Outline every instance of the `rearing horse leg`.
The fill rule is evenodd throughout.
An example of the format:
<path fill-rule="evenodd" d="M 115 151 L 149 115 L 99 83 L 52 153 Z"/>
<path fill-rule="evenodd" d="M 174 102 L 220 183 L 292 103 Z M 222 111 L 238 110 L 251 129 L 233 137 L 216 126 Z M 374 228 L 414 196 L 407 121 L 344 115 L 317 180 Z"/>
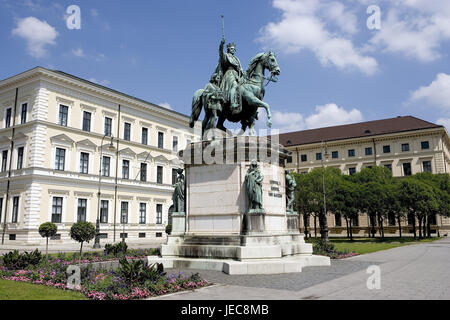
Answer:
<path fill-rule="evenodd" d="M 263 108 L 266 110 L 267 118 L 267 125 L 270 129 L 271 128 L 272 124 L 272 117 L 269 105 L 263 101 L 262 101 L 256 97 L 254 93 L 249 90 L 244 90 L 245 94 L 243 96 L 246 100 L 248 106 L 254 106 L 258 108 Z"/>

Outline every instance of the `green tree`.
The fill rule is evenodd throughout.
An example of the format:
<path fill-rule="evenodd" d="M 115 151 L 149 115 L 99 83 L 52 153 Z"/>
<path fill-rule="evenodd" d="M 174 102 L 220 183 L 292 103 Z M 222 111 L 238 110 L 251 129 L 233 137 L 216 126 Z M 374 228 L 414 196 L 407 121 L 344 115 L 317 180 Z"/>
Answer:
<path fill-rule="evenodd" d="M 96 233 L 94 224 L 90 222 L 85 222 L 81 221 L 76 223 L 71 227 L 70 232 L 70 237 L 76 241 L 81 243 L 80 250 L 80 260 L 82 257 L 82 252 L 83 244 L 84 242 L 88 242 L 94 238 Z"/>
<path fill-rule="evenodd" d="M 57 234 L 57 227 L 54 223 L 50 222 L 45 222 L 47 223 L 42 223 L 39 227 L 39 233 L 41 236 L 46 238 L 46 257 L 48 261 L 48 242 L 49 238 Z"/>
<path fill-rule="evenodd" d="M 412 221 L 414 237 L 416 240 L 417 236 L 416 219 L 417 219 L 419 226 L 419 238 L 422 238 L 422 220 L 432 213 L 438 211 L 438 202 L 435 197 L 431 186 L 413 176 L 401 180 L 401 185 L 400 198 L 403 206 L 408 208 L 408 214 Z"/>
<path fill-rule="evenodd" d="M 346 222 L 347 232 L 347 237 L 353 240 L 353 229 L 352 223 L 356 218 L 358 214 L 358 209 L 357 205 L 358 201 L 358 189 L 355 183 L 351 181 L 348 176 L 342 176 L 336 179 L 336 183 L 337 182 L 334 186 L 333 194 L 330 197 L 330 210 L 343 216 Z"/>

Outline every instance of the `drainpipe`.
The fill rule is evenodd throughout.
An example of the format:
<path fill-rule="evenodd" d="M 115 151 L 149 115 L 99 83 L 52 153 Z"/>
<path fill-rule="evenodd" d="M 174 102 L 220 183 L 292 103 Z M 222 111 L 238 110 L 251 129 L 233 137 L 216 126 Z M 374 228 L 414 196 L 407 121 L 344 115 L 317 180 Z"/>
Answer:
<path fill-rule="evenodd" d="M 14 140 L 15 128 L 16 114 L 18 95 L 18 89 L 20 88 L 16 87 L 15 99 L 13 116 L 12 131 L 10 149 L 8 176 L 5 201 L 5 211 L 3 227 L 2 238 L 2 246 L 4 243 L 4 239 L 6 230 L 7 218 L 8 209 L 9 195 L 10 184 L 12 167 L 12 158 L 14 147 Z M 0 214 L 1 216 L 1 211 Z"/>
<path fill-rule="evenodd" d="M 118 108 L 118 112 L 117 133 L 117 137 L 116 158 L 115 179 L 115 187 L 114 202 L 115 200 L 114 209 L 114 216 L 113 235 L 113 242 L 115 242 L 116 236 L 116 222 L 117 206 L 117 202 L 118 182 L 118 168 L 119 148 L 120 128 L 120 122 L 121 106 L 119 103 Z"/>
<path fill-rule="evenodd" d="M 300 161 L 299 149 L 298 147 L 296 148 L 297 154 L 297 173 L 299 173 Z"/>

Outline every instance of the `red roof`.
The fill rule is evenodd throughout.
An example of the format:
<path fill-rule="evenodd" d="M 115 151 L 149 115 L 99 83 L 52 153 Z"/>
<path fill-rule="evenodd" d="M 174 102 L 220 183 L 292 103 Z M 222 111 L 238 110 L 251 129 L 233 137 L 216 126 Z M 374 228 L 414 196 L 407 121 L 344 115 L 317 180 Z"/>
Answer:
<path fill-rule="evenodd" d="M 384 134 L 395 133 L 417 130 L 443 127 L 443 126 L 422 120 L 412 116 L 399 116 L 395 118 L 371 121 L 352 124 L 320 128 L 280 134 L 279 139 L 279 143 L 285 146 L 301 145 L 321 142 L 372 136 Z"/>

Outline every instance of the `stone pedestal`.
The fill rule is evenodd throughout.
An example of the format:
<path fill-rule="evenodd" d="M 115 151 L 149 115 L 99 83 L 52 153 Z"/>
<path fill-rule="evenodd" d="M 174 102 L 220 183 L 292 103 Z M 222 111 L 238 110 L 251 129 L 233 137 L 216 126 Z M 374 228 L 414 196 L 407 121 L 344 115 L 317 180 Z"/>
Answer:
<path fill-rule="evenodd" d="M 172 215 L 172 228 L 171 235 L 176 236 L 183 235 L 185 234 L 186 226 L 186 213 L 184 212 L 173 212 Z"/>
<path fill-rule="evenodd" d="M 186 190 L 186 215 L 173 215 L 173 231 L 167 242 L 161 249 L 162 258 L 149 257 L 149 262 L 161 262 L 167 267 L 211 269 L 224 271 L 231 274 L 260 273 L 301 272 L 302 267 L 312 265 L 330 265 L 329 258 L 312 256 L 312 245 L 306 243 L 298 228 L 298 214 L 286 214 L 285 179 L 284 166 L 288 153 L 282 146 L 252 137 L 222 139 L 220 143 L 215 142 L 213 147 L 208 141 L 192 144 L 181 153 L 185 166 Z M 244 180 L 251 161 L 255 159 L 264 178 L 262 184 L 262 210 L 249 210 Z M 269 260 L 272 267 L 264 270 Z"/>

